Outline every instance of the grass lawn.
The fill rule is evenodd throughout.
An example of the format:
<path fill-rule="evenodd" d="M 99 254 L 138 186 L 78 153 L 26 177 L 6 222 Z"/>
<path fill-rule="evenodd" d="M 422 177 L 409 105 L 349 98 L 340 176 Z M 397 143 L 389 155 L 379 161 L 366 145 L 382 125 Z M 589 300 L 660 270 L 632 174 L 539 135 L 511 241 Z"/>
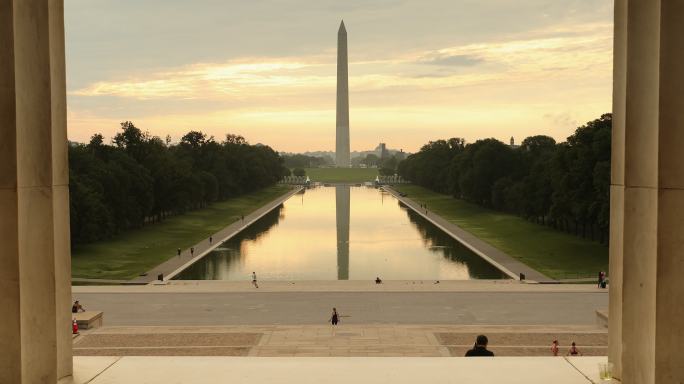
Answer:
<path fill-rule="evenodd" d="M 406 193 L 408 198 L 427 204 L 428 208 L 444 218 L 524 263 L 554 279 L 593 277 L 600 271 L 608 271 L 608 247 L 600 244 L 541 225 L 535 224 L 516 216 L 490 210 L 414 185 L 395 186 L 396 190 Z"/>
<path fill-rule="evenodd" d="M 125 232 L 112 239 L 89 244 L 75 246 L 72 251 L 72 277 L 103 279 L 131 279 L 174 256 L 177 248 L 185 249 L 232 223 L 242 216 L 251 212 L 289 191 L 291 187 L 278 185 L 255 192 L 251 194 L 212 204 L 210 207 L 169 218 L 164 222 Z"/>
<path fill-rule="evenodd" d="M 340 182 L 359 183 L 375 180 L 379 170 L 373 168 L 306 168 L 306 173 L 313 182 L 334 183 Z"/>

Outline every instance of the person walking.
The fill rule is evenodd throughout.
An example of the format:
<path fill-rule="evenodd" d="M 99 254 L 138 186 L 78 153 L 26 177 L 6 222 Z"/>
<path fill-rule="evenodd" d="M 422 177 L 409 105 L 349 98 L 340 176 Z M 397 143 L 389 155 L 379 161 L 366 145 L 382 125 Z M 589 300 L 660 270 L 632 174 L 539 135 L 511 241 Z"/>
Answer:
<path fill-rule="evenodd" d="M 179 247 L 177 250 L 177 256 L 180 256 L 181 254 L 181 250 Z"/>
<path fill-rule="evenodd" d="M 254 272 L 252 272 L 252 284 L 253 284 L 255 288 L 259 288 L 258 286 L 256 273 Z"/>
<path fill-rule="evenodd" d="M 335 307 L 333 307 L 332 310 L 333 311 L 329 321 L 333 326 L 336 326 L 339 322 L 339 315 Z"/>
<path fill-rule="evenodd" d="M 191 257 L 194 256 L 194 247 L 191 247 L 190 249 Z"/>
<path fill-rule="evenodd" d="M 213 237 L 211 235 L 209 238 L 209 244 L 211 245 L 213 241 Z"/>
<path fill-rule="evenodd" d="M 328 321 L 332 325 L 331 329 L 332 333 L 332 337 L 336 335 L 336 326 L 338 325 L 340 318 L 340 316 L 337 311 L 335 307 L 333 307 L 331 316 Z"/>

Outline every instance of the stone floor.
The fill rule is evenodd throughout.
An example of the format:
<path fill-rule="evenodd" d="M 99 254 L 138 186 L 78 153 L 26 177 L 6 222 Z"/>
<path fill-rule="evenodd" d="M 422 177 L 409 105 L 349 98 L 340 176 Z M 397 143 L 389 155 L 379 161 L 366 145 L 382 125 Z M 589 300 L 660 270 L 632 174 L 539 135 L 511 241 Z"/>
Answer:
<path fill-rule="evenodd" d="M 362 357 L 380 356 L 393 357 L 432 357 L 463 356 L 466 350 L 470 348 L 477 334 L 484 333 L 489 337 L 491 349 L 499 356 L 550 356 L 549 348 L 552 341 L 558 338 L 563 354 L 572 341 L 576 342 L 581 352 L 586 355 L 606 355 L 607 331 L 591 326 L 514 326 L 358 325 L 346 325 L 333 329 L 329 326 L 302 325 L 298 326 L 235 326 L 187 327 L 161 326 L 145 327 L 105 327 L 85 332 L 74 340 L 74 354 L 78 356 L 244 356 L 277 357 L 326 357 L 331 356 Z"/>
<path fill-rule="evenodd" d="M 331 358 L 305 357 L 299 358 L 207 357 L 74 357 L 74 376 L 60 380 L 59 384 L 135 384 L 139 383 L 152 384 L 182 383 L 186 384 L 243 383 L 258 384 L 262 383 L 335 384 L 363 383 L 384 384 L 422 383 L 439 384 L 444 383 L 513 384 L 534 383 L 575 384 L 608 383 L 598 379 L 598 364 L 606 361 L 606 357 L 579 357 L 575 358 L 553 357 L 437 358 L 388 357 L 362 358 L 347 357 Z"/>
<path fill-rule="evenodd" d="M 77 287 L 73 293 L 73 300 L 79 300 L 87 309 L 103 311 L 105 325 L 127 326 L 238 325 L 325 325 L 334 306 L 345 316 L 342 320 L 345 325 L 380 324 L 485 324 L 490 325 L 507 324 L 528 325 L 565 324 L 596 325 L 596 309 L 608 307 L 608 291 L 575 284 L 568 286 L 511 283 L 476 282 L 472 284 L 444 284 L 395 282 L 379 285 L 350 281 L 339 284 L 326 282 L 310 283 L 308 291 L 276 291 L 284 283 L 263 282 L 263 288 L 238 291 L 239 287 L 249 286 L 249 282 L 220 284 L 199 284 L 195 286 L 93 287 Z M 403 291 L 398 290 L 421 285 L 430 289 Z M 326 288 L 334 290 L 314 291 L 315 287 Z"/>

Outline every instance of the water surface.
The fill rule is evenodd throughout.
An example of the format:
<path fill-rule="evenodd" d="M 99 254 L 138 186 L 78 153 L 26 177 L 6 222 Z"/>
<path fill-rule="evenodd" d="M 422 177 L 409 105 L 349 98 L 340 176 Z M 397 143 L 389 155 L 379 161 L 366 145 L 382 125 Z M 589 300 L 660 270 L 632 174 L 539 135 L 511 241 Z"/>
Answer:
<path fill-rule="evenodd" d="M 249 280 L 253 270 L 261 280 L 373 280 L 376 276 L 390 280 L 443 280 L 498 279 L 507 278 L 504 274 L 416 213 L 407 208 L 391 195 L 379 189 L 367 187 L 333 186 L 307 189 L 294 196 L 178 275 L 176 279 L 195 280 Z"/>

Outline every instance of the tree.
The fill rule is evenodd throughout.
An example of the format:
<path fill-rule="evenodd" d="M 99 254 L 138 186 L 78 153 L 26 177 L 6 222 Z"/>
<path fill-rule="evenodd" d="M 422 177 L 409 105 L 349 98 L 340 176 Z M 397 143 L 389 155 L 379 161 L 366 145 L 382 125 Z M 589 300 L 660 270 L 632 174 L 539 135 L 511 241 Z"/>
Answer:
<path fill-rule="evenodd" d="M 391 168 L 383 167 L 381 167 L 378 171 L 379 174 L 383 176 L 391 176 L 395 175 L 395 170 Z"/>
<path fill-rule="evenodd" d="M 374 154 L 367 154 L 364 159 L 360 162 L 368 167 L 377 167 L 379 164 L 380 160 L 378 156 Z"/>
<path fill-rule="evenodd" d="M 72 242 L 76 244 L 94 241 L 111 237 L 124 230 L 163 220 L 168 216 L 203 207 L 213 202 L 246 193 L 274 184 L 290 171 L 283 166 L 283 159 L 269 147 L 264 145 L 249 145 L 243 137 L 229 134 L 224 142 L 218 143 L 200 131 L 191 131 L 184 135 L 178 144 L 172 145 L 168 135 L 166 140 L 144 133 L 131 122 L 121 122 L 121 131 L 114 136 L 111 145 L 105 145 L 102 134 L 94 134 L 87 145 L 79 144 L 69 147 L 69 160 L 72 232 Z"/>
<path fill-rule="evenodd" d="M 306 173 L 304 169 L 302 168 L 295 168 L 292 172 L 293 175 L 299 177 L 307 176 L 306 175 Z"/>
<path fill-rule="evenodd" d="M 551 137 L 540 135 L 525 138 L 520 147 L 515 148 L 493 139 L 480 140 L 468 145 L 461 139 L 453 139 L 432 141 L 422 147 L 419 152 L 409 156 L 397 166 L 399 174 L 407 180 L 438 192 L 447 193 L 483 206 L 517 214 L 527 219 L 578 235 L 605 242 L 608 234 L 610 200 L 609 193 L 610 176 L 611 114 L 604 115 L 580 127 L 564 143 L 558 143 Z"/>
<path fill-rule="evenodd" d="M 419 185 L 444 193 L 449 193 L 453 191 L 451 187 L 452 173 L 452 162 L 456 156 L 464 150 L 465 144 L 464 139 L 458 138 L 452 138 L 448 140 L 442 140 L 432 141 L 422 147 L 419 152 L 409 156 L 397 166 L 399 175 L 403 178 Z"/>

